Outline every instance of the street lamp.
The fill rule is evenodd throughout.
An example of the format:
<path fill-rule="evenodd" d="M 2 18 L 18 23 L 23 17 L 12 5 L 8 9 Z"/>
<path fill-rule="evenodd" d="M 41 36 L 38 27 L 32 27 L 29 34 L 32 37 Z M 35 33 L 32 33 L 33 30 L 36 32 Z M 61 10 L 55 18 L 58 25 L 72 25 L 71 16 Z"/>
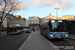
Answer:
<path fill-rule="evenodd" d="M 58 9 L 60 8 L 55 8 L 56 10 L 56 15 L 58 19 Z"/>

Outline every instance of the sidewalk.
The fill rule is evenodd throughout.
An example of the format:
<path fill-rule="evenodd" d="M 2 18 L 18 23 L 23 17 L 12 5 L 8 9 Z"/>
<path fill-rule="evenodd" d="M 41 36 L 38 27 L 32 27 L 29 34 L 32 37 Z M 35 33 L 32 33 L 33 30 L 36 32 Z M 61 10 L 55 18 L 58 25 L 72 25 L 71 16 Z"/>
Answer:
<path fill-rule="evenodd" d="M 42 35 L 41 35 L 39 31 L 34 31 L 36 32 L 32 32 L 29 36 L 21 46 L 19 49 L 20 50 L 60 50 L 58 49 L 53 48 L 54 45 L 49 41 Z"/>
<path fill-rule="evenodd" d="M 69 38 L 75 40 L 75 34 L 69 34 Z"/>
<path fill-rule="evenodd" d="M 3 32 L 2 31 L 0 37 L 8 35 L 6 33 L 6 31 Z"/>

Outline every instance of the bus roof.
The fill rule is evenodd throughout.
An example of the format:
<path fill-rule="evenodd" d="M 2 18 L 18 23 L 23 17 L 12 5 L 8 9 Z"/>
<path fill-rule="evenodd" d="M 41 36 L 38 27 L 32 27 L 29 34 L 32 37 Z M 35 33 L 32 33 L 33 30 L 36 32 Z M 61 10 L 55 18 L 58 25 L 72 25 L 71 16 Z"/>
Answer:
<path fill-rule="evenodd" d="M 50 20 L 68 20 L 66 19 L 48 19 L 43 22 L 48 22 Z"/>
<path fill-rule="evenodd" d="M 47 23 L 51 20 L 66 20 L 67 22 L 67 19 L 48 19 L 46 20 L 42 23 L 39 25 L 46 23 Z"/>
<path fill-rule="evenodd" d="M 13 24 L 11 25 L 9 26 L 11 27 L 15 27 L 13 26 L 20 27 L 24 27 L 18 24 Z"/>

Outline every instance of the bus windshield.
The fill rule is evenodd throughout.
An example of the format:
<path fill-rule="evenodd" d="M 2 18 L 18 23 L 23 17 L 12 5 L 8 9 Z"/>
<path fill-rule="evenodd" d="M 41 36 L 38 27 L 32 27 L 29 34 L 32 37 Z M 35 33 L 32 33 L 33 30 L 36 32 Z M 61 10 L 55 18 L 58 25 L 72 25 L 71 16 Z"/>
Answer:
<path fill-rule="evenodd" d="M 50 31 L 55 32 L 65 32 L 66 31 L 67 33 L 67 22 L 62 22 L 54 21 L 56 22 L 51 22 L 50 29 Z"/>

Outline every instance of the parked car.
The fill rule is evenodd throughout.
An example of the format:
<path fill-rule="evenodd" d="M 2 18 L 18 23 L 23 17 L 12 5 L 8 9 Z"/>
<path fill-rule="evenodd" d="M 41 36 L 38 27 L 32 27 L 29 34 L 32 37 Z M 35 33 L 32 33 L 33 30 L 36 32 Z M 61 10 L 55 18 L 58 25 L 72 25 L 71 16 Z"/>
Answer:
<path fill-rule="evenodd" d="M 25 31 L 27 29 L 25 28 L 22 30 Z"/>
<path fill-rule="evenodd" d="M 30 29 L 26 29 L 25 32 L 26 33 L 31 33 Z"/>

